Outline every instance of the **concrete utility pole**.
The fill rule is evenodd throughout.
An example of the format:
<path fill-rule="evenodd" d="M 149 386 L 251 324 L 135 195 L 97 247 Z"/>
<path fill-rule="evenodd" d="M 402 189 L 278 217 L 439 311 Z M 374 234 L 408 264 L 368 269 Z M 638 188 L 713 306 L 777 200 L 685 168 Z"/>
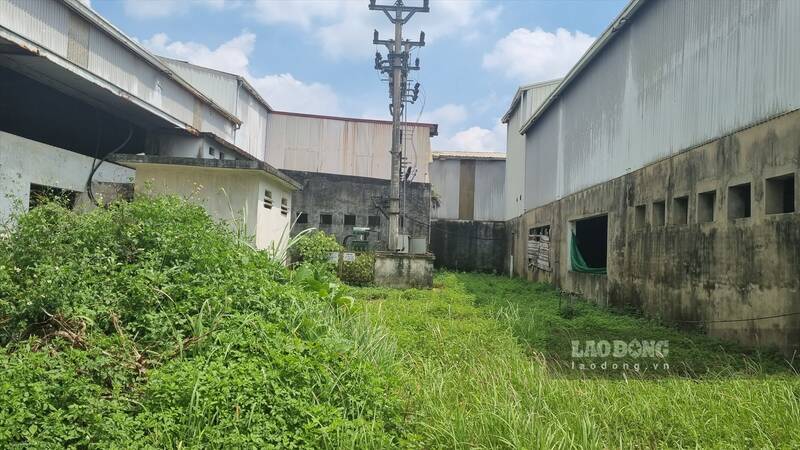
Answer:
<path fill-rule="evenodd" d="M 412 48 L 424 46 L 424 32 L 421 32 L 419 41 L 402 40 L 402 28 L 416 12 L 429 12 L 428 0 L 423 0 L 423 7 L 404 6 L 403 0 L 397 0 L 391 5 L 377 5 L 375 0 L 370 0 L 369 9 L 383 12 L 394 25 L 394 39 L 386 40 L 379 39 L 379 33 L 375 29 L 373 43 L 377 45 L 385 45 L 388 51 L 387 60 L 383 59 L 380 52 L 376 52 L 375 61 L 375 69 L 389 76 L 390 94 L 391 98 L 390 109 L 392 116 L 393 126 L 391 154 L 391 175 L 389 209 L 389 250 L 394 251 L 401 250 L 399 236 L 400 192 L 401 150 L 401 120 L 404 108 L 406 102 L 416 102 L 419 90 L 419 83 L 416 84 L 413 90 L 407 87 L 409 70 L 420 70 L 418 57 L 414 66 L 409 66 L 409 53 Z"/>

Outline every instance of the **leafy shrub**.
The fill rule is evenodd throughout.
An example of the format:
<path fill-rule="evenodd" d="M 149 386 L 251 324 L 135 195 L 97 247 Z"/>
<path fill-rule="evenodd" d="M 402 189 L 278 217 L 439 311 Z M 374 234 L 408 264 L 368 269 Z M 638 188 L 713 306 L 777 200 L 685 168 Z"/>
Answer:
<path fill-rule="evenodd" d="M 225 224 L 213 222 L 203 209 L 175 197 L 143 198 L 78 215 L 54 203 L 41 206 L 20 217 L 16 227 L 0 243 L 0 448 L 19 446 L 40 448 L 67 447 L 161 448 L 168 447 L 392 447 L 405 438 L 395 379 L 388 366 L 372 364 L 352 320 L 334 319 L 351 313 L 338 305 L 349 303 L 337 279 L 313 275 L 314 283 L 238 240 Z"/>
<path fill-rule="evenodd" d="M 373 253 L 359 253 L 356 257 L 355 261 L 349 262 L 342 262 L 339 275 L 342 281 L 355 286 L 365 286 L 371 284 L 374 280 L 374 272 L 375 258 Z"/>
<path fill-rule="evenodd" d="M 319 230 L 316 230 L 301 237 L 295 242 L 291 250 L 292 254 L 294 260 L 300 262 L 313 263 L 327 263 L 329 253 L 342 251 L 342 247 L 336 240 L 335 236 L 331 235 Z"/>

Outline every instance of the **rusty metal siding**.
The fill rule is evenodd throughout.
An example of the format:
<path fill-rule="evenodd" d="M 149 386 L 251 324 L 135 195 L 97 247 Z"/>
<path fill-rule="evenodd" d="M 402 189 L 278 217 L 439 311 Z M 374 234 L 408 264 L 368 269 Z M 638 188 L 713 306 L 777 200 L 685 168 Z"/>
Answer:
<path fill-rule="evenodd" d="M 475 162 L 474 201 L 474 219 L 484 221 L 500 221 L 504 219 L 504 189 L 506 165 L 504 160 L 496 161 L 484 161 L 478 160 Z"/>
<path fill-rule="evenodd" d="M 460 177 L 460 160 L 454 159 L 436 159 L 431 162 L 430 167 L 431 184 L 432 194 L 438 197 L 440 206 L 432 210 L 431 217 L 434 219 L 458 219 L 459 207 Z"/>
<path fill-rule="evenodd" d="M 391 124 L 356 121 L 334 118 L 307 117 L 278 113 L 270 113 L 267 122 L 267 147 L 266 162 L 281 169 L 350 175 L 386 179 L 390 179 Z M 419 182 L 429 182 L 428 165 L 431 159 L 429 128 L 423 126 L 413 127 L 413 134 L 406 139 L 406 155 L 411 163 L 418 171 L 414 181 Z"/>
<path fill-rule="evenodd" d="M 648 1 L 560 95 L 528 131 L 526 169 L 526 209 L 534 208 L 585 188 L 617 177 L 663 158 L 771 117 L 800 107 L 800 53 L 796 51 L 800 36 L 800 2 L 792 0 L 755 0 L 736 2 L 709 0 Z M 554 171 L 557 179 L 553 188 L 542 181 L 550 182 Z"/>

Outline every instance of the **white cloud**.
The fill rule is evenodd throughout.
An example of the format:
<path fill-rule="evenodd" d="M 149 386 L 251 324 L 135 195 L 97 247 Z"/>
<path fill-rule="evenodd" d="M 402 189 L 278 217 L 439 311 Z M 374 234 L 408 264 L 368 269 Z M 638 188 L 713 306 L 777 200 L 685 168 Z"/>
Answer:
<path fill-rule="evenodd" d="M 445 136 L 438 137 L 432 144 L 435 149 L 446 150 L 481 151 L 496 151 L 505 152 L 506 130 L 504 125 L 498 122 L 492 129 L 488 129 L 477 126 L 473 126 L 460 131 L 449 137 Z"/>
<path fill-rule="evenodd" d="M 538 27 L 532 31 L 524 28 L 516 29 L 503 38 L 497 41 L 492 51 L 483 56 L 483 67 L 490 70 L 502 71 L 507 77 L 517 79 L 527 83 L 547 80 L 564 76 L 590 46 L 595 38 L 579 31 L 571 32 L 562 28 L 558 28 L 555 33 L 547 32 Z"/>
<path fill-rule="evenodd" d="M 382 39 L 391 39 L 391 24 L 381 12 L 369 10 L 365 1 L 342 0 L 296 0 L 289 2 L 282 2 L 271 0 L 259 0 L 251 5 L 254 16 L 264 24 L 284 24 L 298 26 L 306 30 L 313 29 L 312 36 L 321 47 L 325 56 L 334 60 L 349 59 L 363 59 L 371 57 L 375 48 L 372 43 L 373 29 L 379 29 Z M 426 32 L 426 43 L 447 37 L 458 36 L 464 39 L 473 39 L 478 36 L 477 30 L 486 25 L 495 21 L 500 11 L 499 6 L 489 6 L 485 0 L 470 1 L 450 0 L 431 1 L 430 14 L 417 13 L 404 29 L 405 34 L 404 38 L 417 39 L 420 29 Z M 392 0 L 383 0 L 381 4 L 390 4 Z M 417 2 L 407 2 L 408 5 L 421 5 Z"/>
<path fill-rule="evenodd" d="M 423 122 L 440 124 L 440 128 L 444 127 L 445 128 L 462 123 L 468 117 L 467 109 L 463 105 L 453 104 L 446 104 L 430 112 L 422 113 L 421 120 Z"/>
<path fill-rule="evenodd" d="M 213 49 L 195 42 L 171 41 L 165 33 L 156 34 L 142 43 L 156 54 L 219 70 L 244 76 L 275 109 L 282 110 L 336 115 L 341 114 L 338 97 L 332 88 L 326 84 L 315 82 L 308 83 L 294 78 L 291 73 L 280 74 L 254 75 L 249 68 L 250 56 L 255 46 L 256 38 L 255 34 L 247 31 Z"/>

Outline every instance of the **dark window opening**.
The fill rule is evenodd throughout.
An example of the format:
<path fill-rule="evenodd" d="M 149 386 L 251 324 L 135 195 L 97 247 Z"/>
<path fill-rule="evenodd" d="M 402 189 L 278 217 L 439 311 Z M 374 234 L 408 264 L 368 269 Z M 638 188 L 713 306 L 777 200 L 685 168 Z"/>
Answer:
<path fill-rule="evenodd" d="M 368 219 L 368 226 L 371 227 L 379 227 L 381 224 L 381 220 L 380 216 L 374 215 L 376 216 L 369 216 Z"/>
<path fill-rule="evenodd" d="M 320 225 L 332 225 L 332 215 L 330 214 L 320 214 Z"/>
<path fill-rule="evenodd" d="M 738 185 L 729 187 L 728 192 L 728 219 L 734 219 L 745 218 L 751 216 L 751 187 L 750 182 Z"/>
<path fill-rule="evenodd" d="M 356 224 L 356 216 L 354 215 L 353 215 L 348 214 L 344 215 L 344 225 L 351 226 L 355 226 Z"/>
<path fill-rule="evenodd" d="M 304 212 L 298 214 L 296 223 L 301 224 L 307 224 L 308 222 L 308 214 Z"/>
<path fill-rule="evenodd" d="M 215 155 L 215 151 L 214 147 L 209 146 L 209 155 L 213 156 Z"/>
<path fill-rule="evenodd" d="M 35 184 L 31 184 L 29 194 L 29 209 L 31 209 L 52 202 L 56 202 L 67 208 L 71 209 L 75 206 L 78 194 L 78 192 L 59 188 L 40 185 Z"/>
<path fill-rule="evenodd" d="M 575 221 L 570 251 L 572 270 L 576 272 L 592 273 L 597 274 L 605 274 L 607 265 L 608 237 L 608 216 L 604 215 L 596 217 Z"/>
<path fill-rule="evenodd" d="M 682 197 L 674 198 L 672 204 L 672 210 L 671 208 L 672 218 L 671 223 L 674 225 L 682 225 L 688 223 L 688 209 L 689 207 L 688 196 L 684 196 Z"/>
<path fill-rule="evenodd" d="M 646 205 L 639 205 L 635 207 L 635 228 L 640 229 L 645 227 L 647 223 L 646 214 L 646 209 L 647 209 Z"/>
<path fill-rule="evenodd" d="M 664 226 L 665 224 L 666 213 L 665 202 L 663 201 L 657 201 L 652 203 L 652 222 L 653 226 Z"/>
<path fill-rule="evenodd" d="M 219 154 L 219 158 L 220 160 L 224 160 L 224 152 L 220 151 Z"/>
<path fill-rule="evenodd" d="M 772 214 L 790 213 L 795 211 L 795 186 L 794 173 L 782 176 L 767 179 L 765 187 L 766 205 L 766 214 Z"/>
<path fill-rule="evenodd" d="M 288 199 L 284 197 L 281 200 L 281 214 L 284 215 L 288 215 L 289 212 Z"/>
<path fill-rule="evenodd" d="M 716 191 L 710 191 L 698 194 L 697 213 L 697 219 L 698 223 L 714 222 L 715 214 Z"/>

